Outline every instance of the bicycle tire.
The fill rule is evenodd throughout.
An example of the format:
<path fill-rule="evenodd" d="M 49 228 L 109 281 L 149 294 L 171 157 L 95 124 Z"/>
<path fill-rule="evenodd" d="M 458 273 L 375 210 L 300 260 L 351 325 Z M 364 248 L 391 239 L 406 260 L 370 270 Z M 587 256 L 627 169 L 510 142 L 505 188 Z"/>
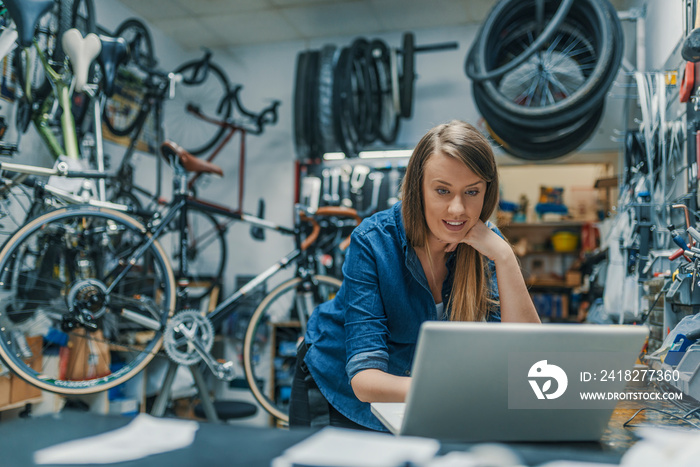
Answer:
<path fill-rule="evenodd" d="M 185 63 L 176 69 L 174 73 L 183 75 L 183 81 L 177 85 L 174 98 L 164 102 L 165 127 L 175 137 L 178 144 L 194 155 L 198 156 L 202 155 L 210 149 L 219 141 L 226 131 L 225 127 L 212 124 L 190 114 L 187 110 L 187 105 L 194 105 L 200 108 L 203 114 L 225 121 L 231 116 L 232 108 L 231 101 L 224 98 L 229 95 L 230 88 L 229 80 L 225 72 L 217 64 L 210 62 L 203 64 L 202 60 L 196 60 Z"/>
<path fill-rule="evenodd" d="M 115 80 L 115 87 L 117 91 L 106 99 L 102 115 L 102 122 L 113 135 L 121 137 L 132 135 L 136 128 L 142 125 L 145 121 L 150 107 L 147 103 L 147 87 L 150 83 L 147 69 L 154 67 L 156 63 L 151 35 L 147 26 L 138 19 L 130 18 L 121 23 L 115 32 L 115 36 L 124 38 L 129 48 L 129 55 L 127 61 L 119 66 Z"/>
<path fill-rule="evenodd" d="M 158 240 L 166 251 L 178 283 L 187 283 L 188 290 L 187 297 L 195 301 L 200 300 L 210 294 L 214 287 L 221 284 L 227 262 L 227 254 L 226 229 L 218 221 L 216 217 L 203 211 L 188 206 L 187 211 L 188 242 L 186 263 L 187 267 L 187 274 L 182 274 L 182 263 L 179 245 L 180 239 L 178 220 L 179 216 L 173 221 L 159 237 Z"/>
<path fill-rule="evenodd" d="M 289 324 L 296 303 L 298 287 L 302 284 L 302 278 L 296 277 L 284 282 L 267 295 L 253 313 L 247 328 L 244 340 L 243 353 L 243 360 L 246 379 L 253 395 L 260 405 L 272 416 L 284 423 L 289 423 L 288 408 L 280 397 L 270 397 L 265 388 L 260 389 L 259 384 L 260 379 L 269 382 L 269 378 L 273 376 L 272 370 L 274 366 L 266 368 L 271 372 L 262 379 L 260 372 L 265 370 L 265 360 L 258 351 L 258 344 L 264 344 L 260 350 L 265 350 L 265 344 L 270 335 L 270 328 L 277 324 L 284 323 Z M 320 285 L 320 289 L 313 290 L 312 306 L 314 307 L 332 298 L 341 286 L 341 281 L 330 276 L 314 275 L 311 279 L 312 284 Z M 296 361 L 296 340 L 304 334 L 300 330 L 295 333 L 293 325 L 285 328 L 291 330 L 291 334 L 286 341 L 292 343 L 289 347 L 293 348 L 295 352 L 288 354 L 290 362 Z M 293 376 L 294 367 L 292 363 L 291 374 Z"/>
<path fill-rule="evenodd" d="M 542 132 L 535 134 L 529 129 L 524 129 L 507 125 L 497 128 L 496 125 L 502 125 L 503 122 L 496 120 L 492 122 L 486 121 L 490 133 L 502 146 L 505 151 L 518 158 L 529 161 L 550 160 L 570 154 L 588 140 L 595 131 L 602 117 L 604 105 L 600 104 L 599 108 L 595 109 L 588 115 L 566 128 L 562 128 L 560 132 Z"/>
<path fill-rule="evenodd" d="M 379 138 L 383 143 L 388 144 L 394 143 L 398 135 L 400 124 L 400 115 L 396 110 L 394 103 L 394 86 L 392 74 L 395 70 L 392 70 L 392 62 L 390 48 L 381 40 L 377 39 L 371 42 L 370 48 L 371 54 L 376 64 L 377 81 L 378 83 L 379 113 L 377 133 Z"/>
<path fill-rule="evenodd" d="M 409 31 L 403 34 L 402 49 L 402 73 L 400 77 L 400 99 L 401 115 L 403 118 L 410 119 L 412 115 L 415 74 L 415 35 Z"/>
<path fill-rule="evenodd" d="M 137 18 L 129 18 L 122 22 L 117 28 L 114 34 L 115 37 L 121 37 L 125 39 L 129 48 L 129 61 L 144 70 L 154 69 L 157 64 L 153 43 L 152 36 L 147 25 Z"/>
<path fill-rule="evenodd" d="M 350 47 L 350 59 L 346 70 L 349 87 L 347 91 L 348 97 L 346 101 L 350 123 L 358 137 L 357 145 L 362 148 L 376 139 L 376 129 L 378 125 L 377 116 L 377 85 L 371 70 L 372 65 L 368 59 L 369 42 L 363 38 L 357 38 Z"/>
<path fill-rule="evenodd" d="M 325 153 L 338 151 L 338 146 L 336 142 L 333 127 L 333 112 L 332 108 L 333 92 L 333 75 L 339 53 L 336 45 L 325 45 L 321 50 L 319 59 L 318 98 L 318 106 L 317 123 L 319 139 L 320 152 Z"/>
<path fill-rule="evenodd" d="M 0 252 L 0 263 L 3 294 L 0 305 L 0 359 L 22 379 L 43 390 L 66 395 L 80 395 L 100 392 L 127 381 L 141 370 L 152 360 L 162 344 L 162 331 L 175 308 L 176 294 L 175 280 L 167 259 L 159 244 L 153 241 L 137 259 L 131 255 L 150 238 L 145 227 L 135 219 L 113 210 L 88 206 L 72 206 L 44 214 L 24 225 L 5 245 Z M 80 314 L 90 314 L 92 319 L 84 321 L 93 324 L 96 330 L 86 331 L 85 327 L 71 320 Z M 112 360 L 112 353 L 119 356 L 119 369 Z M 36 347 L 27 351 L 33 342 Z"/>
<path fill-rule="evenodd" d="M 310 51 L 304 51 L 297 54 L 295 73 L 293 104 L 294 120 L 294 142 L 297 155 L 297 159 L 304 160 L 308 159 L 310 154 L 310 145 L 307 135 L 307 122 L 305 117 L 308 111 L 306 99 L 306 77 L 307 69 L 306 64 L 309 58 Z"/>
<path fill-rule="evenodd" d="M 322 157 L 323 153 L 321 142 L 320 129 L 318 124 L 319 102 L 319 72 L 321 53 L 318 49 L 310 52 L 310 55 L 306 65 L 307 69 L 306 75 L 307 79 L 305 83 L 308 109 L 306 114 L 308 133 L 308 138 L 310 145 L 310 156 L 315 159 Z"/>
<path fill-rule="evenodd" d="M 341 49 L 333 79 L 333 121 L 335 138 L 342 152 L 349 158 L 357 157 L 359 154 L 360 142 L 360 135 L 357 133 L 350 110 L 350 101 L 353 97 L 351 84 L 350 71 L 352 64 L 351 50 L 348 46 Z"/>
<path fill-rule="evenodd" d="M 575 3 L 559 30 L 579 31 L 581 38 L 586 38 L 592 42 L 596 54 L 594 68 L 589 72 L 584 72 L 585 79 L 581 85 L 563 99 L 552 104 L 530 107 L 521 105 L 510 97 L 502 94 L 498 87 L 507 76 L 517 71 L 510 72 L 497 81 L 485 81 L 479 84 L 479 92 L 484 92 L 493 107 L 493 111 L 499 113 L 501 117 L 523 125 L 535 125 L 546 126 L 553 123 L 558 123 L 563 118 L 574 120 L 589 112 L 605 94 L 618 69 L 622 55 L 622 33 L 620 24 L 612 8 L 607 0 L 587 0 Z M 500 56 L 500 31 L 528 20 L 522 11 L 532 2 L 518 2 L 516 6 L 507 9 L 507 13 L 494 27 L 493 31 L 482 46 L 483 53 L 477 55 L 481 71 L 491 69 Z"/>

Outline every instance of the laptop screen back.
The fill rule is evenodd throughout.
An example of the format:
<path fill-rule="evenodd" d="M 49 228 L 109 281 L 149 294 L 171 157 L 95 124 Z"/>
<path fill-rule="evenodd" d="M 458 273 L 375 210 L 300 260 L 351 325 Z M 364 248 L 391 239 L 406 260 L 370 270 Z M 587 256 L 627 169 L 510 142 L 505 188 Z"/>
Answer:
<path fill-rule="evenodd" d="M 413 366 L 411 387 L 408 396 L 401 434 L 424 436 L 446 440 L 467 441 L 523 441 L 598 440 L 604 431 L 617 400 L 582 401 L 580 393 L 602 391 L 613 394 L 624 391 L 626 384 L 623 378 L 609 378 L 610 372 L 626 371 L 632 368 L 647 336 L 647 329 L 642 326 L 612 326 L 565 324 L 473 323 L 427 322 L 422 326 Z"/>

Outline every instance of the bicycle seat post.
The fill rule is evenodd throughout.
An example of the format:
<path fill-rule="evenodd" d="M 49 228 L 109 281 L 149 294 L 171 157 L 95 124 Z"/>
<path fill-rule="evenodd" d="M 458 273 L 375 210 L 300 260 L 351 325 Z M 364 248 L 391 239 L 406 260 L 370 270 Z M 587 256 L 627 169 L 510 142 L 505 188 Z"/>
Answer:
<path fill-rule="evenodd" d="M 188 181 L 187 172 L 184 168 L 176 155 L 172 155 L 170 158 L 170 163 L 173 168 L 175 173 L 173 179 L 173 194 L 182 195 L 186 195 L 188 190 Z"/>

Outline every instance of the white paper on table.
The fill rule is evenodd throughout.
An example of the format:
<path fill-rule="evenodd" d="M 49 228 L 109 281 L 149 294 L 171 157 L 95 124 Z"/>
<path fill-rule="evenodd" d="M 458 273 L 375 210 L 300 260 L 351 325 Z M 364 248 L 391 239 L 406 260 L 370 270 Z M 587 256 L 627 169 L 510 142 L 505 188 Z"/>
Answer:
<path fill-rule="evenodd" d="M 127 425 L 118 429 L 98 435 L 65 442 L 39 450 L 34 453 L 35 464 L 103 464 L 120 462 L 138 459 L 151 455 L 183 448 L 192 445 L 199 423 L 192 421 L 158 418 L 145 414 L 139 414 Z"/>
<path fill-rule="evenodd" d="M 327 427 L 303 441 L 286 450 L 283 455 L 273 460 L 272 467 L 284 467 L 296 464 L 309 466 L 348 467 L 360 466 L 367 467 L 393 467 L 410 462 L 418 464 L 422 464 L 433 458 L 438 451 L 440 446 L 439 442 L 433 439 L 414 437 L 399 437 L 392 435 L 331 427 Z"/>
<path fill-rule="evenodd" d="M 661 465 L 679 467 L 697 467 L 700 456 L 700 431 L 696 429 L 688 430 L 677 427 L 640 427 L 635 433 L 642 438 L 630 448 L 622 457 L 620 465 L 624 467 L 653 467 Z"/>

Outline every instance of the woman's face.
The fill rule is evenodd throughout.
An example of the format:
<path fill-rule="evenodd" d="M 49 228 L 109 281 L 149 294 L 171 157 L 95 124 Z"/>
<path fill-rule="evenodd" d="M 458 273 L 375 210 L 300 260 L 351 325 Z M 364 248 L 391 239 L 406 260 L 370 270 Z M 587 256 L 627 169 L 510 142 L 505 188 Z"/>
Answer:
<path fill-rule="evenodd" d="M 443 154 L 437 153 L 430 156 L 424 168 L 423 189 L 425 216 L 430 233 L 430 239 L 449 244 L 457 243 L 464 238 L 467 233 L 478 221 L 482 210 L 487 183 L 478 176 L 461 161 Z"/>

